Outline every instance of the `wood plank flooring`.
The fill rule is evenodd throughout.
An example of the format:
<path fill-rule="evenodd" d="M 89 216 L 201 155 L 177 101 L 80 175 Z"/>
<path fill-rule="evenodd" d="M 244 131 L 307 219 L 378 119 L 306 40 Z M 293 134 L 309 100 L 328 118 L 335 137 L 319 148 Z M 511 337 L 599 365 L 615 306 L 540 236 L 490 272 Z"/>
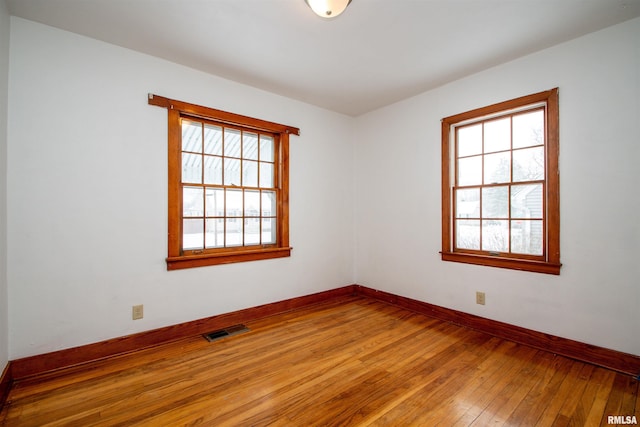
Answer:
<path fill-rule="evenodd" d="M 351 297 L 248 323 L 249 332 L 209 342 L 200 336 L 95 363 L 17 382 L 9 393 L 7 404 L 0 414 L 0 424 L 8 426 L 166 426 L 191 425 L 240 426 L 501 426 L 607 426 L 609 416 L 635 416 L 640 422 L 638 381 L 631 377 L 510 342 L 363 297 Z"/>

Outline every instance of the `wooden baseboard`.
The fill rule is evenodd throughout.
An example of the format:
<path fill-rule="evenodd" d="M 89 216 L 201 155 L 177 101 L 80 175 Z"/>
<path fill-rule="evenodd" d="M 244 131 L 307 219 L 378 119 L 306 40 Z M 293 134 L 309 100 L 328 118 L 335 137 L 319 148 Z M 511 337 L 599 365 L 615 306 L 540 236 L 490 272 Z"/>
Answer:
<path fill-rule="evenodd" d="M 19 359 L 12 361 L 12 379 L 17 380 L 102 359 L 124 354 L 165 343 L 202 334 L 234 325 L 301 308 L 333 299 L 355 295 L 356 285 L 350 285 L 344 287 L 237 311 L 130 335 L 100 342 Z"/>
<path fill-rule="evenodd" d="M 357 295 L 385 302 L 435 318 L 487 333 L 500 338 L 512 341 L 634 376 L 640 376 L 640 356 L 633 355 L 558 337 L 431 304 L 358 285 L 350 285 L 344 287 L 215 316 L 82 346 L 10 361 L 4 371 L 0 388 L 0 403 L 4 401 L 9 388 L 13 381 L 128 353 L 242 323 L 336 299 Z"/>
<path fill-rule="evenodd" d="M 473 329 L 504 339 L 509 340 L 584 362 L 628 374 L 640 379 L 640 356 L 625 353 L 543 333 L 505 323 L 434 305 L 424 302 L 357 285 L 357 294 L 385 302 L 429 316 Z"/>
<path fill-rule="evenodd" d="M 7 396 L 8 398 L 9 391 L 13 382 L 12 369 L 12 362 L 9 361 L 4 368 L 0 377 L 0 411 L 6 402 Z"/>

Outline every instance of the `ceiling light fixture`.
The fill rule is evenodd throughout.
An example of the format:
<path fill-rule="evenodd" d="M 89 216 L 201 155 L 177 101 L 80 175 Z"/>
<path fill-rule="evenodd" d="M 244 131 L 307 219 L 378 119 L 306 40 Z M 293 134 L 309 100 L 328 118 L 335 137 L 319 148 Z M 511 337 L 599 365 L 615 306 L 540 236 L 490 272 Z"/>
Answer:
<path fill-rule="evenodd" d="M 305 0 L 308 6 L 319 16 L 326 19 L 334 18 L 341 14 L 347 7 L 351 2 L 351 0 Z"/>

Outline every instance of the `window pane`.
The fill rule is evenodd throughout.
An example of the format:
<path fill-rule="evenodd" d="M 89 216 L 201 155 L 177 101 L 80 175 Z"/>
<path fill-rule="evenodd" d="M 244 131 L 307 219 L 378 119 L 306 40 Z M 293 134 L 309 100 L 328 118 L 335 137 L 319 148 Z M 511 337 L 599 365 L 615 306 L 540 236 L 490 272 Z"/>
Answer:
<path fill-rule="evenodd" d="M 249 159 L 258 160 L 258 135 L 254 133 L 244 132 L 243 135 L 243 146 L 242 157 L 245 159 Z"/>
<path fill-rule="evenodd" d="M 480 249 L 480 220 L 456 220 L 456 248 L 478 250 Z"/>
<path fill-rule="evenodd" d="M 243 186 L 248 187 L 258 187 L 258 162 L 249 160 L 243 160 Z"/>
<path fill-rule="evenodd" d="M 498 187 L 490 187 L 482 189 L 482 217 L 487 219 L 492 218 L 508 218 L 509 208 L 509 190 L 508 186 L 502 186 Z"/>
<path fill-rule="evenodd" d="M 246 216 L 252 217 L 256 217 L 260 216 L 260 191 L 251 191 L 247 190 L 244 194 L 245 195 L 244 214 Z"/>
<path fill-rule="evenodd" d="M 457 130 L 458 153 L 457 154 L 458 157 L 463 157 L 480 154 L 482 153 L 482 124 L 477 124 L 477 125 L 462 127 Z"/>
<path fill-rule="evenodd" d="M 229 157 L 241 158 L 241 132 L 238 130 L 225 128 L 224 135 L 224 156 Z"/>
<path fill-rule="evenodd" d="M 255 245 L 260 244 L 260 218 L 245 218 L 244 223 L 244 245 Z"/>
<path fill-rule="evenodd" d="M 196 154 L 182 153 L 182 183 L 202 183 L 202 156 Z"/>
<path fill-rule="evenodd" d="M 484 156 L 484 184 L 504 183 L 510 181 L 510 152 L 503 152 L 499 153 Z"/>
<path fill-rule="evenodd" d="M 544 113 L 542 109 L 524 114 L 517 115 L 513 117 L 513 148 L 518 148 L 544 144 Z"/>
<path fill-rule="evenodd" d="M 210 156 L 204 155 L 204 184 L 214 184 L 218 185 L 222 184 L 222 158 L 215 156 Z"/>
<path fill-rule="evenodd" d="M 542 184 L 535 184 L 531 185 L 514 185 L 511 189 L 511 218 L 518 218 L 541 219 L 543 216 L 543 205 L 542 201 L 543 197 L 543 188 Z"/>
<path fill-rule="evenodd" d="M 272 216 L 276 217 L 276 193 L 272 191 L 262 191 L 262 216 L 267 217 Z"/>
<path fill-rule="evenodd" d="M 241 246 L 243 243 L 243 222 L 242 218 L 227 218 L 226 221 L 226 231 L 225 229 L 226 246 Z"/>
<path fill-rule="evenodd" d="M 183 249 L 188 250 L 199 249 L 203 249 L 203 245 L 204 241 L 203 237 L 204 233 L 203 231 L 204 221 L 203 219 L 183 219 Z"/>
<path fill-rule="evenodd" d="M 511 251 L 515 253 L 535 255 L 543 255 L 543 222 L 540 220 L 525 220 L 519 219 L 512 221 L 511 232 Z"/>
<path fill-rule="evenodd" d="M 535 221 L 530 221 L 531 227 L 529 231 L 530 240 L 529 241 L 529 253 L 536 255 L 543 255 L 543 245 L 544 240 L 543 233 L 544 226 L 542 220 L 533 220 Z"/>
<path fill-rule="evenodd" d="M 544 147 L 543 146 L 513 151 L 513 181 L 517 182 L 535 180 L 540 180 L 544 179 Z"/>
<path fill-rule="evenodd" d="M 259 187 L 264 188 L 274 188 L 274 164 L 270 163 L 260 162 L 260 178 Z"/>
<path fill-rule="evenodd" d="M 509 229 L 508 227 L 509 221 L 505 220 L 489 220 L 487 221 L 483 221 L 482 238 L 482 250 L 486 251 L 501 252 L 509 252 Z"/>
<path fill-rule="evenodd" d="M 199 187 L 183 187 L 183 217 L 200 217 L 204 216 L 204 207 L 203 188 Z"/>
<path fill-rule="evenodd" d="M 276 244 L 277 228 L 277 223 L 275 218 L 264 218 L 262 221 L 262 244 Z"/>
<path fill-rule="evenodd" d="M 507 150 L 511 149 L 511 128 L 510 117 L 486 122 L 484 126 L 484 152 L 486 153 Z"/>
<path fill-rule="evenodd" d="M 456 218 L 480 218 L 480 188 L 474 188 L 470 189 L 456 190 Z"/>
<path fill-rule="evenodd" d="M 224 158 L 224 185 L 230 185 L 241 186 L 240 172 L 241 161 L 237 159 Z"/>
<path fill-rule="evenodd" d="M 206 225 L 205 244 L 206 248 L 211 248 L 224 247 L 224 219 L 220 218 L 214 219 L 206 219 Z"/>
<path fill-rule="evenodd" d="M 260 135 L 260 160 L 264 161 L 273 162 L 274 160 L 274 141 L 273 137 L 266 135 Z"/>
<path fill-rule="evenodd" d="M 471 157 L 459 159 L 457 168 L 458 174 L 458 186 L 477 185 L 482 184 L 482 156 L 474 156 L 476 157 Z"/>
<path fill-rule="evenodd" d="M 183 119 L 182 122 L 182 151 L 186 151 L 200 153 L 202 152 L 202 125 L 198 122 L 194 122 Z"/>
<path fill-rule="evenodd" d="M 242 190 L 226 190 L 226 217 L 241 217 L 243 212 L 243 194 Z"/>
<path fill-rule="evenodd" d="M 222 129 L 220 126 L 216 126 L 208 124 L 205 124 L 204 129 L 204 153 L 207 154 L 218 155 L 222 155 Z"/>
<path fill-rule="evenodd" d="M 206 190 L 206 217 L 220 217 L 224 216 L 225 211 L 224 198 L 224 190 L 220 189 L 212 189 L 210 188 Z"/>

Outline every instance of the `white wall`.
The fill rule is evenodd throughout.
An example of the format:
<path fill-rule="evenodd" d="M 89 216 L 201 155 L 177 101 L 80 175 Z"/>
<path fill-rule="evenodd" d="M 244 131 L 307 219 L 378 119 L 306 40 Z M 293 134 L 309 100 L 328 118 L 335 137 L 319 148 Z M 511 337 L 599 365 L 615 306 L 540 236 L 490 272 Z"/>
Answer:
<path fill-rule="evenodd" d="M 356 279 L 359 284 L 458 310 L 544 332 L 621 351 L 640 355 L 640 199 L 638 192 L 640 177 L 640 19 L 635 19 L 480 73 L 358 118 L 357 122 L 356 169 L 357 220 Z M 440 119 L 457 113 L 559 86 L 560 103 L 561 260 L 563 265 L 560 277 L 440 261 L 439 252 L 441 248 Z M 486 306 L 475 305 L 475 291 L 486 291 Z"/>
<path fill-rule="evenodd" d="M 353 119 L 144 55 L 12 16 L 9 97 L 8 227 L 10 310 L 10 359 L 57 350 L 339 287 L 353 283 Z M 290 258 L 166 272 L 167 110 L 147 105 L 147 92 L 299 127 L 302 136 L 291 138 L 290 240 L 294 249 Z M 145 319 L 131 321 L 131 305 L 144 303 Z"/>
<path fill-rule="evenodd" d="M 0 375 L 4 369 L 8 360 L 8 311 L 7 260 L 7 154 L 7 119 L 9 55 L 10 20 L 5 0 L 0 0 Z"/>

